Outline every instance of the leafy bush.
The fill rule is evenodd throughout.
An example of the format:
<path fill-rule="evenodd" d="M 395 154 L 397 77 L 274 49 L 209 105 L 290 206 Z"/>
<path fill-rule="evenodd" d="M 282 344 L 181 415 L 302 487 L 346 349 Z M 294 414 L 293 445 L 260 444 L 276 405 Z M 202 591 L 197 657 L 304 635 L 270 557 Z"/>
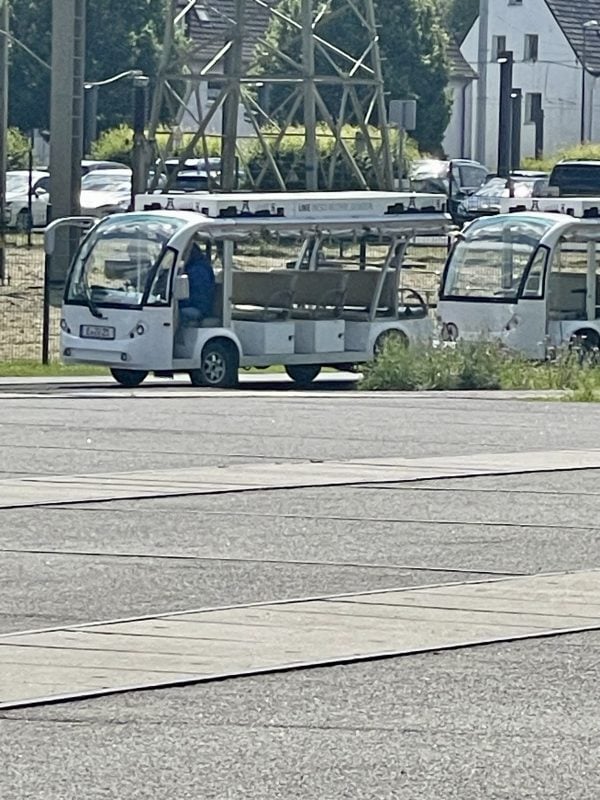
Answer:
<path fill-rule="evenodd" d="M 117 161 L 129 165 L 131 162 L 131 152 L 133 141 L 133 132 L 131 128 L 125 125 L 107 130 L 102 133 L 97 141 L 92 144 L 91 153 L 93 158 L 99 160 Z"/>
<path fill-rule="evenodd" d="M 574 347 L 559 352 L 554 360 L 541 363 L 530 362 L 520 355 L 491 342 L 461 343 L 454 345 L 417 345 L 408 347 L 391 338 L 385 344 L 378 358 L 365 366 L 360 388 L 365 390 L 396 391 L 490 390 L 495 389 L 520 390 L 570 390 L 572 399 L 580 401 L 593 401 L 600 390 L 600 370 L 598 366 L 598 353 Z"/>
<path fill-rule="evenodd" d="M 564 159 L 593 159 L 600 160 L 600 143 L 587 143 L 566 148 L 538 160 L 531 158 L 524 159 L 524 168 L 537 170 L 550 171 L 557 162 Z"/>
<path fill-rule="evenodd" d="M 28 163 L 28 157 L 30 146 L 30 140 L 17 128 L 12 127 L 7 129 L 7 166 L 9 170 L 14 169 L 22 169 L 27 167 Z"/>

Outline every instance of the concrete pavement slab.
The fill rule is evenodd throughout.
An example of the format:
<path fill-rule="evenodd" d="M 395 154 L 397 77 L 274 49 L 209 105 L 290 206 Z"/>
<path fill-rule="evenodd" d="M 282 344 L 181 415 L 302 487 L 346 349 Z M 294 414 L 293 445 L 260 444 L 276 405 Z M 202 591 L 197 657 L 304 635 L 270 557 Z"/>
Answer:
<path fill-rule="evenodd" d="M 172 470 L 150 470 L 123 473 L 56 476 L 49 478 L 45 476 L 0 480 L 0 508 L 8 508 L 140 498 L 244 492 L 257 489 L 266 490 L 308 487 L 410 482 L 420 480 L 519 473 L 600 469 L 600 449 L 522 452 L 419 459 L 391 458 L 334 462 L 325 461 L 241 464 L 219 468 L 209 467 Z"/>
<path fill-rule="evenodd" d="M 198 681 L 305 664 L 335 663 L 374 658 L 383 653 L 400 655 L 580 629 L 600 628 L 600 569 L 588 572 L 515 578 L 469 584 L 350 595 L 302 601 L 166 614 L 145 619 L 84 625 L 37 632 L 5 634 L 0 639 L 0 709 L 44 700 L 46 684 L 62 685 L 61 695 L 78 694 L 83 684 L 90 695 L 175 682 Z M 170 639 L 176 639 L 180 650 L 174 653 L 168 650 Z M 252 647 L 248 647 L 247 631 L 253 630 Z M 242 631 L 241 647 L 237 647 L 236 631 Z M 129 648 L 126 638 L 134 637 L 135 647 Z M 185 642 L 180 634 L 182 624 L 186 627 Z M 123 682 L 123 675 L 131 673 L 131 681 Z M 458 597 L 461 606 L 452 603 Z"/>

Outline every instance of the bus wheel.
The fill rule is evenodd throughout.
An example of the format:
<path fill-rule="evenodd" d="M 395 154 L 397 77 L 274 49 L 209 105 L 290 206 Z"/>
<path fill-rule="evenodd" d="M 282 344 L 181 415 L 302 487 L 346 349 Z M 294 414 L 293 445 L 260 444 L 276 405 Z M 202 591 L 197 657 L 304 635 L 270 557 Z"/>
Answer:
<path fill-rule="evenodd" d="M 407 347 L 409 342 L 407 336 L 402 331 L 395 329 L 389 329 L 382 332 L 376 339 L 374 347 L 374 356 L 376 360 L 381 354 L 387 342 L 393 342 L 402 347 Z"/>
<path fill-rule="evenodd" d="M 139 386 L 144 381 L 148 374 L 148 371 L 130 370 L 116 368 L 110 370 L 113 377 L 119 384 L 125 387 L 131 388 Z"/>
<path fill-rule="evenodd" d="M 239 354 L 235 344 L 226 340 L 216 340 L 207 342 L 203 349 L 200 369 L 202 385 L 217 388 L 231 388 L 236 386 L 238 382 Z M 190 377 L 194 380 L 190 372 Z"/>
<path fill-rule="evenodd" d="M 596 330 L 592 329 L 582 329 L 572 334 L 569 344 L 569 348 L 577 357 L 580 363 L 590 363 L 595 365 L 599 363 L 600 359 L 600 336 Z"/>
<path fill-rule="evenodd" d="M 295 383 L 302 387 L 307 387 L 314 381 L 321 371 L 321 365 L 311 364 L 309 365 L 289 365 L 285 366 L 286 373 Z"/>
<path fill-rule="evenodd" d="M 190 370 L 189 373 L 190 380 L 192 385 L 197 387 L 200 386 L 206 386 L 203 375 L 202 370 L 198 369 Z"/>

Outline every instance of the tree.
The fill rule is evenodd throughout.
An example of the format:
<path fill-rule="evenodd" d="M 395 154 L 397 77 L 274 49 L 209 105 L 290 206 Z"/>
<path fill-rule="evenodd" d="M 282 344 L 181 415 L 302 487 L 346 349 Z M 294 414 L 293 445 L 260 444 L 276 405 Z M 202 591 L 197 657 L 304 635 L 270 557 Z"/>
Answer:
<path fill-rule="evenodd" d="M 447 25 L 450 32 L 456 36 L 459 41 L 463 40 L 477 18 L 479 12 L 480 0 L 443 0 L 446 7 L 445 10 Z"/>
<path fill-rule="evenodd" d="M 380 28 L 380 45 L 384 63 L 384 75 L 386 90 L 393 99 L 417 98 L 419 111 L 415 137 L 423 150 L 434 151 L 440 149 L 443 136 L 449 120 L 450 104 L 446 91 L 448 81 L 447 38 L 443 0 L 375 0 L 377 18 Z M 364 29 L 349 9 L 346 0 L 328 0 L 330 13 L 318 26 L 319 35 L 346 51 L 357 55 L 362 52 L 368 43 Z M 301 60 L 301 39 L 297 30 L 276 17 L 272 21 L 267 32 L 267 40 L 299 64 Z M 260 48 L 256 58 L 257 73 L 290 73 L 290 67 L 275 55 L 272 48 Z M 279 8 L 295 20 L 299 19 L 300 0 L 282 0 Z M 317 54 L 316 70 L 322 74 L 331 73 L 331 68 L 322 54 Z M 282 101 L 282 89 L 273 89 L 270 107 L 275 107 Z M 340 94 L 340 89 L 329 89 L 330 100 L 335 93 Z"/>
<path fill-rule="evenodd" d="M 163 0 L 103 0 L 87 3 L 86 81 L 102 80 L 127 69 L 140 69 L 150 76 L 155 75 L 161 39 L 167 13 L 167 3 Z M 49 127 L 50 87 L 50 72 L 17 45 L 13 45 L 11 52 L 9 95 L 9 123 L 25 130 Z M 48 64 L 51 59 L 52 0 L 12 0 L 11 26 L 13 35 Z M 131 85 L 127 80 L 101 88 L 99 92 L 98 123 L 100 130 L 129 121 L 131 114 Z"/>

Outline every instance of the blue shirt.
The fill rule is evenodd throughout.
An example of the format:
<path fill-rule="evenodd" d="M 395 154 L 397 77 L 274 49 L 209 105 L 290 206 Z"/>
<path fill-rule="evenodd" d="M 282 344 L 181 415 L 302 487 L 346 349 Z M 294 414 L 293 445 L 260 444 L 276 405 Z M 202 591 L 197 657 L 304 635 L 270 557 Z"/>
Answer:
<path fill-rule="evenodd" d="M 213 307 L 215 292 L 215 279 L 213 270 L 209 261 L 199 248 L 194 245 L 184 271 L 188 275 L 189 285 L 189 299 L 180 301 L 180 308 L 192 307 L 198 309 L 205 317 L 211 315 Z"/>

